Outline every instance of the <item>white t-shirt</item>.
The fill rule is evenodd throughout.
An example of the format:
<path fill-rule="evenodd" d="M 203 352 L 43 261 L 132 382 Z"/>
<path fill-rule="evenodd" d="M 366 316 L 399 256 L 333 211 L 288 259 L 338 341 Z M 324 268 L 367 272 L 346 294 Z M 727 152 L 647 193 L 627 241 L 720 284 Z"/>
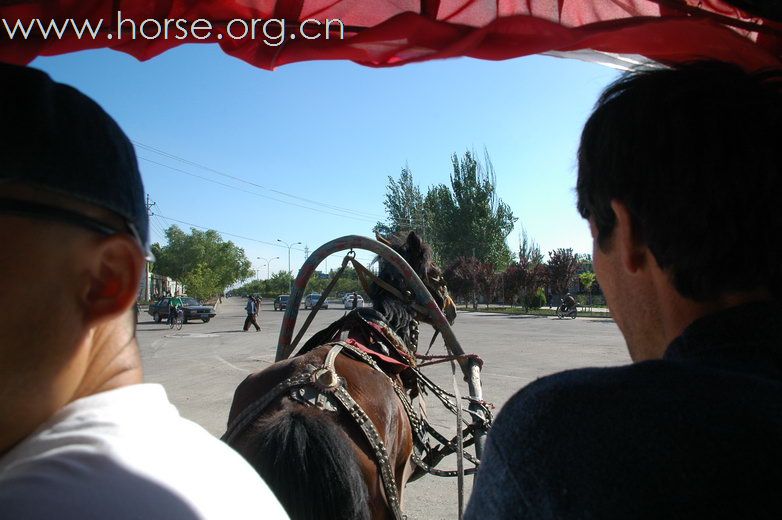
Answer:
<path fill-rule="evenodd" d="M 181 417 L 175 407 L 169 403 L 164 388 L 155 384 L 140 384 L 120 388 L 80 399 L 64 407 L 32 434 L 0 459 L 0 519 L 32 520 L 57 518 L 62 520 L 117 519 L 213 520 L 240 519 L 288 519 L 284 510 L 263 480 L 241 456 L 196 424 Z"/>

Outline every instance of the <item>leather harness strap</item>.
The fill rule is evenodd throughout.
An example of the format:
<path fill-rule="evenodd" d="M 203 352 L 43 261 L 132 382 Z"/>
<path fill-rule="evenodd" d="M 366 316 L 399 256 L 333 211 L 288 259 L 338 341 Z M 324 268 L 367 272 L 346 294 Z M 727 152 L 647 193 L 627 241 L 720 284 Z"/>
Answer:
<path fill-rule="evenodd" d="M 343 349 L 347 349 L 388 378 L 397 393 L 401 397 L 398 387 L 367 354 L 350 344 L 341 342 L 332 343 L 322 366 L 317 368 L 308 365 L 303 372 L 281 382 L 263 396 L 246 407 L 229 425 L 221 440 L 230 445 L 262 412 L 272 402 L 291 389 L 311 385 L 327 396 L 332 396 L 350 415 L 368 442 L 380 470 L 380 475 L 387 502 L 396 520 L 403 520 L 394 473 L 384 441 L 371 419 L 345 388 L 344 381 L 339 378 L 335 368 L 336 357 Z"/>
<path fill-rule="evenodd" d="M 373 422 L 359 404 L 353 399 L 345 388 L 341 386 L 332 394 L 351 416 L 354 422 L 358 425 L 373 451 L 375 458 L 380 470 L 380 474 L 388 505 L 397 520 L 402 520 L 401 505 L 399 501 L 395 479 L 391 463 L 385 444 Z"/>
<path fill-rule="evenodd" d="M 325 392 L 327 396 L 333 396 L 351 417 L 361 431 L 373 452 L 376 461 L 380 470 L 380 475 L 386 497 L 386 501 L 394 516 L 395 520 L 403 520 L 396 482 L 389 455 L 384 442 L 374 423 L 359 404 L 354 400 L 337 374 L 335 367 L 335 361 L 337 356 L 344 348 L 360 356 L 365 361 L 365 354 L 352 345 L 344 342 L 335 342 L 329 351 L 322 367 L 313 372 L 312 378 L 313 382 L 320 391 Z M 369 365 L 388 377 L 374 362 Z M 326 380 L 333 381 L 330 385 L 325 384 Z"/>
<path fill-rule="evenodd" d="M 304 372 L 283 380 L 270 391 L 249 405 L 231 421 L 221 439 L 223 441 L 230 445 L 240 433 L 244 431 L 261 413 L 269 404 L 278 398 L 292 387 L 302 386 L 311 382 L 311 372 Z"/>

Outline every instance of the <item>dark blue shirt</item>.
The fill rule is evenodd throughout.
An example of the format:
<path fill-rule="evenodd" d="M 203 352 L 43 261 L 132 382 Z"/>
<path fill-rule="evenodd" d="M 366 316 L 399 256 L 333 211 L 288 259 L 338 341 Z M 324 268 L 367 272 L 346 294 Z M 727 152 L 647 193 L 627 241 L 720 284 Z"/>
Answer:
<path fill-rule="evenodd" d="M 542 378 L 522 389 L 504 406 L 488 436 L 486 450 L 465 516 L 465 520 L 525 518 L 539 519 L 728 518 L 782 518 L 782 317 L 778 306 L 770 303 L 745 305 L 702 318 L 691 325 L 669 346 L 663 359 L 619 367 L 572 370 Z"/>
<path fill-rule="evenodd" d="M 248 299 L 248 301 L 246 305 L 246 310 L 248 315 L 254 315 L 256 312 L 256 304 L 254 300 L 252 299 Z"/>

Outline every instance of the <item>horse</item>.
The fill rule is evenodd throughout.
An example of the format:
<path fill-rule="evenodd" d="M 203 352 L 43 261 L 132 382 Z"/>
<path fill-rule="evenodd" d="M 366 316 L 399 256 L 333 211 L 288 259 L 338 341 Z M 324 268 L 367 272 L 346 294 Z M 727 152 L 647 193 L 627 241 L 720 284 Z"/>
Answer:
<path fill-rule="evenodd" d="M 412 301 L 402 274 L 380 257 L 378 274 L 367 290 L 373 308 L 355 309 L 309 339 L 297 355 L 248 376 L 236 389 L 228 420 L 228 430 L 222 438 L 247 459 L 268 484 L 293 520 L 336 518 L 347 520 L 388 519 L 400 520 L 404 487 L 413 474 L 413 437 L 417 423 L 411 404 L 418 391 L 417 384 L 406 369 L 415 364 L 419 322 L 432 323 Z M 431 248 L 413 231 L 406 236 L 377 237 L 402 256 L 419 276 L 450 323 L 456 318 L 456 311 L 440 270 L 433 260 Z"/>

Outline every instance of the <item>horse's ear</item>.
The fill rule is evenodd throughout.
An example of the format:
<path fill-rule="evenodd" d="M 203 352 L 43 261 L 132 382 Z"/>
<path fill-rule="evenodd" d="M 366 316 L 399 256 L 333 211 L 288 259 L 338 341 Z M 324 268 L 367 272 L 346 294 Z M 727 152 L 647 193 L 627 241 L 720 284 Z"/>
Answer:
<path fill-rule="evenodd" d="M 381 243 L 390 247 L 392 247 L 392 245 L 390 241 L 380 234 L 381 233 L 376 232 L 375 234 L 376 236 L 376 240 Z"/>

